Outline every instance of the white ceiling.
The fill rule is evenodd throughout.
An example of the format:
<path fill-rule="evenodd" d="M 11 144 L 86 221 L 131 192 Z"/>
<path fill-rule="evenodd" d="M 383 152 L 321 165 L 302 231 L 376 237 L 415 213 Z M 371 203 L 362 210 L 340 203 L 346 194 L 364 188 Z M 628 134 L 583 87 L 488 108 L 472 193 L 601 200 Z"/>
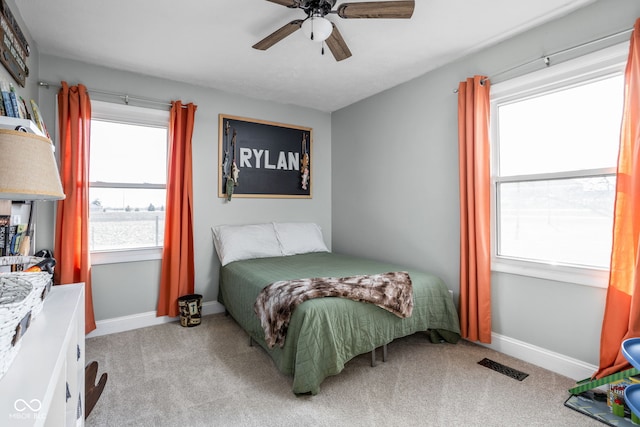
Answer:
<path fill-rule="evenodd" d="M 23 18 L 40 52 L 164 78 L 181 81 L 263 99 L 331 112 L 416 77 L 456 59 L 582 7 L 596 0 L 540 0 L 530 1 L 496 0 L 475 1 L 463 0 L 416 0 L 415 12 L 410 20 L 369 19 L 345 20 L 334 14 L 328 16 L 338 27 L 354 56 L 338 63 L 328 51 L 322 57 L 319 45 L 303 37 L 299 30 L 266 51 L 251 49 L 252 45 L 291 20 L 304 18 L 304 12 L 264 0 L 146 0 L 22 0 L 16 1 L 18 12 Z M 82 82 L 91 88 L 91 82 Z"/>

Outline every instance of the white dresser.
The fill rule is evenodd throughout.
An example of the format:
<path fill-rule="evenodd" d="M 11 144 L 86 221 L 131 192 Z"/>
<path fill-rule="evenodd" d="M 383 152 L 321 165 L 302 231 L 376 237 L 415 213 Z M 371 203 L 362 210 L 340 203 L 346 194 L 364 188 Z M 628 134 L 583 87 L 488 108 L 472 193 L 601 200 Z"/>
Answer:
<path fill-rule="evenodd" d="M 0 426 L 84 426 L 85 335 L 84 312 L 85 301 L 83 284 L 53 286 L 46 299 L 42 310 L 22 338 L 22 345 L 14 361 L 7 372 L 0 380 Z"/>

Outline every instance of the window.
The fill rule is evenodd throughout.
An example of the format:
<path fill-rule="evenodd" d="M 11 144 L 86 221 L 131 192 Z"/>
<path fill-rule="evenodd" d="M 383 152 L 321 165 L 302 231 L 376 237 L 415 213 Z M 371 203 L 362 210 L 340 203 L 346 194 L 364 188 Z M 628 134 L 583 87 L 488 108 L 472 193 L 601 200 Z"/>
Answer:
<path fill-rule="evenodd" d="M 494 213 L 493 266 L 495 270 L 586 284 L 605 285 L 610 259 L 617 158 L 624 92 L 624 63 L 627 51 L 625 46 L 613 48 L 492 87 L 492 157 Z"/>
<path fill-rule="evenodd" d="M 167 163 L 167 129 L 170 112 L 102 102 L 92 101 L 91 144 L 90 150 L 89 187 L 90 212 L 89 217 L 90 248 L 93 263 L 116 262 L 160 258 L 164 235 Z"/>

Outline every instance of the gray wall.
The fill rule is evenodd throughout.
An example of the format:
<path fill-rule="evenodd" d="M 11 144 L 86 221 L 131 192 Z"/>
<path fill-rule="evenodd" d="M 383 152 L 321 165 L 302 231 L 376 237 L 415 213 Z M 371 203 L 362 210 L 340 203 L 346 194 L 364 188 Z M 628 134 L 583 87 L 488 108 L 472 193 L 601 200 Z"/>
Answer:
<path fill-rule="evenodd" d="M 424 75 L 414 80 L 333 113 L 332 124 L 333 207 L 332 212 L 333 250 L 400 262 L 412 267 L 422 268 L 439 274 L 459 297 L 459 204 L 457 128 L 457 96 L 453 92 L 460 81 L 475 74 L 492 75 L 535 58 L 632 27 L 636 17 L 640 17 L 640 2 L 633 0 L 601 0 L 584 9 Z M 605 296 L 604 289 L 493 272 L 492 288 L 493 306 L 493 329 L 495 333 L 592 364 L 597 366 L 601 323 Z M 586 53 L 593 46 L 563 58 Z"/>
<path fill-rule="evenodd" d="M 17 94 L 21 96 L 29 103 L 30 99 L 34 99 L 38 102 L 38 88 L 37 83 L 39 68 L 39 54 L 38 49 L 32 39 L 28 29 L 18 14 L 18 9 L 15 4 L 15 0 L 8 0 L 7 4 L 9 8 L 14 15 L 29 44 L 31 52 L 27 59 L 26 65 L 29 70 L 29 75 L 26 80 L 25 87 L 21 87 L 14 79 L 4 66 L 0 64 L 0 79 L 13 84 Z"/>
<path fill-rule="evenodd" d="M 14 0 L 8 0 L 7 4 L 17 21 L 26 38 L 30 48 L 30 54 L 27 58 L 26 66 L 29 70 L 29 74 L 25 82 L 25 87 L 21 87 L 14 79 L 4 66 L 0 64 L 0 79 L 10 83 L 14 86 L 16 93 L 24 99 L 28 103 L 32 99 L 39 103 L 38 78 L 40 65 L 38 48 L 32 39 L 28 29 L 22 20 Z M 44 241 L 46 242 L 50 227 L 49 222 L 50 214 L 46 214 L 51 210 L 51 202 L 35 202 L 37 212 L 45 211 L 44 217 L 37 216 L 35 222 L 35 230 L 43 229 Z M 38 235 L 35 235 L 34 244 L 37 249 L 38 246 Z M 31 108 L 29 104 L 29 112 Z"/>
<path fill-rule="evenodd" d="M 212 245 L 210 226 L 221 224 L 279 221 L 303 221 L 316 222 L 322 227 L 327 245 L 331 247 L 331 119 L 330 114 L 308 109 L 259 101 L 189 84 L 159 79 L 45 55 L 40 56 L 40 79 L 57 84 L 64 80 L 71 84 L 83 83 L 90 89 L 115 92 L 169 101 L 179 99 L 185 102 L 193 102 L 198 106 L 193 137 L 194 236 L 195 252 L 195 291 L 202 294 L 204 302 L 217 300 L 219 263 Z M 304 126 L 313 128 L 313 174 L 312 199 L 234 199 L 229 203 L 217 197 L 218 139 L 218 117 L 220 113 Z M 160 267 L 159 260 L 94 266 L 92 276 L 96 321 L 147 312 L 156 310 Z M 51 133 L 55 127 L 57 88 L 40 89 L 40 106 Z M 52 246 L 52 227 L 42 227 L 38 242 L 41 247 Z M 50 210 L 39 217 L 45 217 L 49 224 L 53 224 L 53 211 Z M 91 99 L 104 99 L 104 97 L 90 92 Z"/>
<path fill-rule="evenodd" d="M 192 85 L 148 77 L 44 55 L 38 60 L 36 45 L 28 63 L 32 73 L 27 88 L 18 90 L 23 97 L 37 98 L 50 130 L 55 129 L 55 89 L 37 89 L 37 79 L 53 82 L 83 83 L 89 87 L 159 99 L 193 101 L 198 105 L 194 138 L 194 160 L 196 288 L 209 302 L 217 297 L 218 263 L 211 244 L 209 227 L 215 224 L 309 219 L 322 225 L 327 243 L 335 251 L 397 262 L 435 272 L 458 294 L 459 240 L 457 133 L 457 99 L 453 91 L 459 81 L 475 74 L 493 74 L 542 55 L 631 27 L 640 13 L 640 3 L 635 0 L 600 0 L 591 6 L 559 20 L 468 57 L 330 115 L 311 110 L 253 100 Z M 312 127 L 314 131 L 314 184 L 312 200 L 234 199 L 229 205 L 216 197 L 217 116 L 220 112 Z M 599 337 L 605 293 L 603 289 L 497 273 L 493 274 L 493 332 L 597 365 Z M 96 316 L 100 320 L 155 310 L 160 265 L 156 261 L 94 266 L 93 279 Z M 37 248 L 53 247 L 53 203 L 39 203 Z"/>

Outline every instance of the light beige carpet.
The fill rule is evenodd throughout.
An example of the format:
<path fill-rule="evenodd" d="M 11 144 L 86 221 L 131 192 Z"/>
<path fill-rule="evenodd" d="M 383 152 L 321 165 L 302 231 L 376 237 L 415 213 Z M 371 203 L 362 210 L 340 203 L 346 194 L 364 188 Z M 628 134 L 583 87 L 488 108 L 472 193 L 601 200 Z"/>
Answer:
<path fill-rule="evenodd" d="M 88 339 L 86 343 L 86 362 L 99 361 L 99 373 L 108 372 L 109 377 L 104 393 L 86 421 L 87 426 L 453 426 L 600 426 L 604 425 L 563 406 L 570 388 L 576 384 L 573 380 L 465 341 L 454 344 L 431 344 L 425 332 L 393 341 L 388 347 L 388 361 L 383 363 L 378 352 L 378 366 L 371 368 L 369 354 L 359 356 L 349 362 L 341 373 L 324 380 L 319 395 L 298 397 L 291 392 L 291 377 L 280 374 L 262 347 L 248 345 L 248 337 L 232 318 L 220 314 L 204 317 L 201 326 L 185 328 L 173 323 Z M 530 374 L 521 382 L 477 364 L 485 357 Z"/>

